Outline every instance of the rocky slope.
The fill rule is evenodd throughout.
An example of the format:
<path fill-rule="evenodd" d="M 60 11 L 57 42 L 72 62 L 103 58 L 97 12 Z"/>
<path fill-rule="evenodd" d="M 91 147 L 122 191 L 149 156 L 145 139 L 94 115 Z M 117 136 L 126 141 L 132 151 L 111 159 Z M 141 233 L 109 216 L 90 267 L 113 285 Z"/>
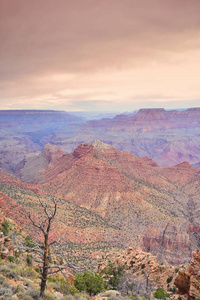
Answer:
<path fill-rule="evenodd" d="M 160 261 L 176 265 L 180 263 L 186 263 L 191 259 L 192 251 L 200 246 L 200 229 L 199 216 L 200 206 L 199 202 L 200 184 L 200 171 L 191 167 L 187 162 L 168 168 L 162 168 L 149 158 L 140 158 L 130 153 L 117 150 L 101 141 L 96 141 L 92 144 L 84 143 L 79 146 L 70 154 L 65 154 L 55 147 L 47 145 L 38 157 L 46 156 L 46 166 L 40 165 L 27 160 L 25 167 L 18 168 L 19 174 L 25 174 L 28 179 L 29 170 L 33 180 L 38 185 L 21 183 L 21 187 L 26 188 L 23 193 L 37 193 L 27 197 L 26 201 L 37 198 L 36 195 L 52 195 L 64 201 L 67 205 L 72 204 L 100 216 L 101 220 L 106 223 L 109 229 L 103 235 L 103 230 L 88 228 L 83 231 L 77 230 L 80 242 L 86 240 L 82 236 L 87 230 L 96 232 L 95 236 L 99 236 L 99 240 L 93 237 L 93 241 L 112 242 L 112 246 L 123 247 L 134 246 L 157 255 Z M 25 201 L 20 193 L 13 193 L 3 190 L 10 198 L 15 197 L 21 203 Z M 34 174 L 35 165 L 40 166 Z M 74 236 L 70 228 L 70 233 Z M 110 230 L 113 226 L 114 231 Z M 20 185 L 19 181 L 16 185 Z"/>

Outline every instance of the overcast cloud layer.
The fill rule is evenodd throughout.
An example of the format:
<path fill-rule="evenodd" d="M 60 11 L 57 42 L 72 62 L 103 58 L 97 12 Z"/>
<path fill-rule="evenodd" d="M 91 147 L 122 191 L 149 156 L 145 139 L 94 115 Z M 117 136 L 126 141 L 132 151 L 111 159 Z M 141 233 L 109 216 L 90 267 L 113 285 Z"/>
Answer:
<path fill-rule="evenodd" d="M 137 109 L 141 107 L 158 107 L 175 108 L 200 106 L 200 0 L 58 0 L 0 0 L 0 109 L 21 109 L 29 108 L 38 109 L 97 110 L 124 111 Z"/>

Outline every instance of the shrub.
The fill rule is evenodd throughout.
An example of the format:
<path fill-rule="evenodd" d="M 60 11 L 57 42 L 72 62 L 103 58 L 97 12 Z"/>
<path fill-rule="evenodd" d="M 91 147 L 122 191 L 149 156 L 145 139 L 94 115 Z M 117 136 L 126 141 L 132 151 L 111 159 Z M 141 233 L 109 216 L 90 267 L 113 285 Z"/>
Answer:
<path fill-rule="evenodd" d="M 0 285 L 2 285 L 6 278 L 2 275 L 0 275 Z"/>
<path fill-rule="evenodd" d="M 30 267 L 26 267 L 20 270 L 19 271 L 20 275 L 27 278 L 36 278 L 36 274 L 34 270 L 35 269 L 33 269 Z"/>
<path fill-rule="evenodd" d="M 144 264 L 142 264 L 141 267 L 141 269 L 144 269 L 146 265 Z"/>
<path fill-rule="evenodd" d="M 108 285 L 110 285 L 112 289 L 116 289 L 119 283 L 120 279 L 123 275 L 124 273 L 123 268 L 119 266 L 120 267 L 115 267 L 113 263 L 109 263 L 109 264 L 108 268 L 106 268 L 102 270 L 102 274 L 104 274 L 108 275 L 107 277 L 108 281 Z"/>
<path fill-rule="evenodd" d="M 10 289 L 11 288 L 8 282 L 6 281 L 4 281 L 1 287 L 3 288 Z"/>
<path fill-rule="evenodd" d="M 14 257 L 12 256 L 8 256 L 8 260 L 11 262 L 14 262 Z"/>
<path fill-rule="evenodd" d="M 22 300 L 26 299 L 27 300 L 33 300 L 33 299 L 29 294 L 28 296 L 26 291 L 19 291 L 17 294 L 18 299 Z"/>
<path fill-rule="evenodd" d="M 176 288 L 175 285 L 172 289 L 171 287 L 169 288 L 167 289 L 174 294 L 176 293 Z"/>
<path fill-rule="evenodd" d="M 56 277 L 58 278 L 50 278 L 48 281 L 48 287 L 55 289 L 58 292 L 60 292 L 64 294 L 74 294 L 78 292 L 78 290 L 74 287 L 76 286 L 72 286 L 68 281 L 63 278 Z"/>
<path fill-rule="evenodd" d="M 135 263 L 135 261 L 131 260 L 130 263 L 130 264 L 132 268 Z"/>
<path fill-rule="evenodd" d="M 72 295 L 68 295 L 64 297 L 63 300 L 74 300 L 74 297 Z"/>
<path fill-rule="evenodd" d="M 19 280 L 19 276 L 15 269 L 11 268 L 9 268 L 9 267 L 5 265 L 1 265 L 0 268 L 0 272 L 5 276 L 11 279 Z"/>
<path fill-rule="evenodd" d="M 175 273 L 178 273 L 179 269 L 177 268 L 175 268 Z"/>
<path fill-rule="evenodd" d="M 76 274 L 75 279 L 74 285 L 80 292 L 83 291 L 84 291 L 90 294 L 90 296 L 93 295 L 95 295 L 100 292 L 104 289 L 103 278 L 99 275 L 97 273 L 93 273 L 88 271 L 84 271 L 84 273 L 80 273 Z"/>
<path fill-rule="evenodd" d="M 17 294 L 21 292 L 24 292 L 25 290 L 23 286 L 24 285 L 18 284 L 16 288 L 15 294 L 16 293 Z"/>
<path fill-rule="evenodd" d="M 74 295 L 74 299 L 77 300 L 90 300 L 90 298 L 88 294 L 84 293 L 77 293 Z"/>
<path fill-rule="evenodd" d="M 35 267 L 35 271 L 38 273 L 40 273 L 40 271 L 39 267 Z"/>
<path fill-rule="evenodd" d="M 31 236 L 28 235 L 25 239 L 25 245 L 30 248 L 34 248 L 36 245 Z"/>
<path fill-rule="evenodd" d="M 0 288 L 0 296 L 4 296 L 5 299 L 7 299 L 5 297 L 11 297 L 13 294 L 11 289 L 5 288 Z"/>
<path fill-rule="evenodd" d="M 1 230 L 6 237 L 8 235 L 10 230 L 10 226 L 9 222 L 5 219 L 2 224 L 2 226 Z"/>
<path fill-rule="evenodd" d="M 39 291 L 34 289 L 31 289 L 27 291 L 26 294 L 28 296 L 32 297 L 32 299 L 37 300 L 39 299 Z M 25 299 L 27 299 L 26 297 Z"/>
<path fill-rule="evenodd" d="M 164 289 L 159 287 L 154 293 L 154 297 L 158 299 L 162 299 L 166 300 L 166 299 L 168 295 L 164 290 Z"/>
<path fill-rule="evenodd" d="M 174 276 L 169 276 L 166 281 L 167 281 L 168 284 L 172 281 L 173 277 Z"/>
<path fill-rule="evenodd" d="M 29 254 L 27 254 L 26 261 L 28 265 L 28 266 L 32 266 L 33 260 L 32 261 L 32 256 Z"/>
<path fill-rule="evenodd" d="M 56 296 L 51 293 L 47 291 L 45 293 L 45 300 L 55 300 L 58 298 Z"/>

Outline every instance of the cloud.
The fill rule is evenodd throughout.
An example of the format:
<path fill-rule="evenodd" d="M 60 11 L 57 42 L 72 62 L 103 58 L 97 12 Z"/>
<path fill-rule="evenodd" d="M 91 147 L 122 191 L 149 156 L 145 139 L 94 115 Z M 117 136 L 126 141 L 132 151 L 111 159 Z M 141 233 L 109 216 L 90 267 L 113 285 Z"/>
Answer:
<path fill-rule="evenodd" d="M 95 99 L 107 100 L 113 102 L 115 96 L 122 101 L 131 97 L 131 91 L 137 95 L 142 86 L 141 92 L 147 96 L 153 93 L 163 94 L 163 90 L 166 85 L 166 97 L 173 97 L 173 90 L 168 96 L 168 86 L 171 82 L 169 78 L 162 79 L 161 88 L 153 84 L 152 76 L 159 74 L 163 75 L 163 62 L 169 66 L 172 73 L 177 72 L 174 81 L 174 96 L 183 99 L 184 88 L 178 97 L 176 90 L 181 85 L 182 75 L 182 69 L 190 69 L 191 63 L 187 61 L 190 54 L 198 59 L 197 53 L 200 48 L 200 20 L 199 16 L 200 6 L 200 0 L 150 0 L 146 1 L 136 0 L 42 0 L 20 0 L 16 1 L 10 0 L 2 0 L 0 4 L 0 37 L 1 41 L 0 50 L 1 61 L 0 68 L 1 89 L 0 94 L 2 100 L 15 101 L 18 106 L 37 98 L 39 107 L 43 105 L 43 101 L 53 94 L 60 93 L 69 98 L 71 94 L 75 97 L 74 101 L 84 101 L 84 88 L 91 91 L 91 96 Z M 190 71 L 190 77 L 199 74 L 194 66 Z M 187 96 L 193 98 L 199 95 L 190 95 L 187 88 Z M 139 84 L 137 78 L 142 81 Z"/>

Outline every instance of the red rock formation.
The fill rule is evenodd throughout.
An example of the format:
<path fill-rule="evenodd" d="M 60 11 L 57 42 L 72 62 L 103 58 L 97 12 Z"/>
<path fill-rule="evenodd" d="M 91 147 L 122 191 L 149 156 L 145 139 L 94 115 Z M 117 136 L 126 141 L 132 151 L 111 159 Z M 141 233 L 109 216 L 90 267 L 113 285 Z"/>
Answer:
<path fill-rule="evenodd" d="M 84 143 L 77 147 L 72 154 L 64 154 L 56 148 L 48 145 L 48 155 L 48 165 L 39 169 L 33 180 L 44 184 L 33 185 L 21 184 L 24 188 L 29 189 L 41 195 L 52 195 L 68 201 L 93 212 L 99 215 L 111 226 L 118 230 L 118 236 L 112 234 L 110 241 L 114 240 L 115 244 L 125 247 L 131 244 L 135 247 L 139 247 L 158 255 L 160 260 L 169 262 L 177 265 L 183 262 L 183 255 L 186 263 L 191 259 L 191 253 L 199 244 L 199 231 L 196 229 L 200 226 L 198 212 L 200 208 L 199 198 L 200 188 L 200 175 L 198 170 L 191 167 L 187 162 L 170 168 L 162 168 L 149 158 L 140 158 L 130 153 L 117 150 L 101 141 L 96 141 L 92 144 Z M 78 236 L 81 242 L 88 240 L 81 236 L 83 231 L 76 234 L 71 230 L 71 236 Z M 93 238 L 94 241 L 101 241 L 105 238 L 97 232 Z M 19 185 L 18 181 L 13 181 L 13 184 Z"/>
<path fill-rule="evenodd" d="M 180 294 L 182 295 L 186 294 L 188 298 L 189 299 L 200 298 L 200 250 L 196 250 L 198 251 L 193 252 L 193 257 L 190 263 L 186 268 L 180 269 L 174 283 L 177 287 Z"/>

